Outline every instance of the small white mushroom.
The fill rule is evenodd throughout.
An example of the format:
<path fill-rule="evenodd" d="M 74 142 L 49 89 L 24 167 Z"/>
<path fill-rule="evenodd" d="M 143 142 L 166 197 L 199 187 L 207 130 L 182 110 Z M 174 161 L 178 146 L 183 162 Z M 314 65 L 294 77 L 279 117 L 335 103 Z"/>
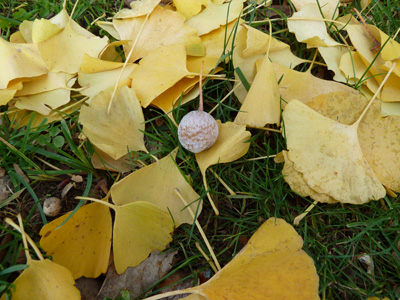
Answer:
<path fill-rule="evenodd" d="M 43 210 L 46 216 L 53 217 L 57 216 L 61 213 L 62 209 L 61 201 L 59 198 L 55 197 L 50 197 L 46 199 L 45 200 L 43 206 Z"/>

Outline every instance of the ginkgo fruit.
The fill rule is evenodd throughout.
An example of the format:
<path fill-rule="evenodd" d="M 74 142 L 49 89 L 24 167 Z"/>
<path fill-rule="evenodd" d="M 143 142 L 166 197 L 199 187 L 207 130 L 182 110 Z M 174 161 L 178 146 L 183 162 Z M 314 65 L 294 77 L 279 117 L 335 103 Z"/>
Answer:
<path fill-rule="evenodd" d="M 179 125 L 178 130 L 178 137 L 181 144 L 184 148 L 194 153 L 199 153 L 213 146 L 216 141 L 218 137 L 219 132 L 218 125 L 215 119 L 209 114 L 203 111 L 202 79 L 202 74 L 200 74 L 200 79 L 199 83 L 200 91 L 200 103 L 198 111 L 192 111 L 183 117 Z"/>

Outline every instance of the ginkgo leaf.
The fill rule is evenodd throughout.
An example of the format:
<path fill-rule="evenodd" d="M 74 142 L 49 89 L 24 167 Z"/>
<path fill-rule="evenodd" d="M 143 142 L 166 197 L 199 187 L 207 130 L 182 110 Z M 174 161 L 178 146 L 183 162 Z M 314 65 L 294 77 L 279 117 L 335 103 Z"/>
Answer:
<path fill-rule="evenodd" d="M 392 38 L 390 38 L 387 34 L 380 30 L 375 26 L 371 25 L 368 26 L 368 27 L 380 43 L 382 47 L 380 54 L 382 58 L 386 61 L 392 61 L 396 60 L 400 58 L 400 44 Z"/>
<path fill-rule="evenodd" d="M 346 125 L 323 116 L 297 100 L 292 100 L 286 107 L 283 113 L 288 151 L 288 157 L 294 164 L 293 168 L 302 174 L 305 181 L 310 188 L 320 194 L 325 194 L 342 203 L 362 204 L 372 200 L 377 200 L 385 196 L 386 192 L 379 180 L 370 167 L 364 156 L 360 146 L 357 134 L 358 123 L 351 125 Z"/>
<path fill-rule="evenodd" d="M 215 144 L 211 148 L 195 154 L 197 162 L 204 178 L 207 168 L 218 163 L 226 163 L 231 162 L 241 157 L 246 154 L 249 148 L 250 144 L 248 141 L 251 136 L 251 133 L 247 131 L 245 125 L 240 125 L 230 122 L 222 124 L 219 120 L 217 121 L 219 128 L 219 134 Z"/>
<path fill-rule="evenodd" d="M 134 1 L 130 2 L 130 5 L 131 9 L 122 9 L 115 14 L 114 17 L 115 18 L 121 19 L 126 18 L 132 18 L 146 15 L 152 12 L 157 5 L 159 4 L 160 0 L 140 0 L 138 1 Z"/>
<path fill-rule="evenodd" d="M 338 203 L 333 198 L 325 194 L 318 193 L 309 187 L 305 181 L 301 172 L 296 171 L 294 167 L 294 163 L 290 160 L 288 156 L 287 151 L 283 151 L 284 161 L 284 166 L 282 170 L 282 174 L 284 179 L 289 185 L 291 189 L 301 196 L 305 197 L 309 196 L 313 199 L 325 203 Z"/>
<path fill-rule="evenodd" d="M 269 35 L 256 29 L 246 25 L 242 25 L 238 30 L 235 42 L 235 47 L 233 51 L 233 63 L 235 68 L 239 68 L 248 82 L 250 83 L 254 80 L 256 73 L 256 61 L 264 58 L 267 51 L 271 61 L 282 65 L 288 68 L 293 68 L 306 60 L 294 56 L 290 49 L 290 46 L 273 38 L 271 39 Z M 237 81 L 235 84 L 235 94 L 242 104 L 247 94 L 247 91 L 243 85 L 238 85 Z M 235 72 L 235 79 L 239 81 L 240 77 Z"/>
<path fill-rule="evenodd" d="M 71 218 L 63 225 L 59 227 L 71 213 L 62 216 L 43 226 L 40 232 L 41 237 L 40 244 L 47 254 L 53 257 L 53 261 L 69 269 L 75 279 L 83 276 L 93 278 L 98 277 L 101 273 L 105 273 L 108 267 L 111 245 L 112 224 L 111 215 L 108 207 L 99 203 L 92 203 L 83 206 L 77 210 Z"/>
<path fill-rule="evenodd" d="M 133 90 L 125 86 L 118 89 L 111 106 L 109 114 L 108 108 L 112 93 L 111 91 L 102 92 L 93 98 L 89 106 L 83 106 L 80 112 L 79 121 L 83 126 L 83 132 L 93 144 L 115 160 L 120 158 L 129 152 L 141 150 L 146 151 L 144 144 L 144 131 L 145 127 L 143 113 L 139 102 Z"/>
<path fill-rule="evenodd" d="M 32 28 L 32 42 L 36 44 L 47 40 L 51 38 L 57 34 L 62 30 L 60 27 L 48 20 L 44 19 L 36 19 L 33 21 Z"/>
<path fill-rule="evenodd" d="M 382 117 L 381 112 L 381 101 L 376 101 L 371 107 L 361 122 L 358 129 L 358 137 L 361 149 L 367 162 L 382 184 L 388 188 L 396 192 L 400 192 L 400 162 L 397 158 L 400 150 L 400 132 L 398 129 L 400 126 L 400 116 L 392 116 Z M 333 93 L 318 97 L 306 104 L 325 116 L 344 124 L 350 125 L 354 123 L 365 107 L 368 102 L 366 98 L 358 95 L 350 95 L 346 93 Z"/>
<path fill-rule="evenodd" d="M 14 83 L 11 83 L 9 84 L 7 89 L 0 89 L 0 105 L 6 105 L 9 101 L 13 99 L 15 94 L 24 87 L 21 81 L 19 80 Z"/>
<path fill-rule="evenodd" d="M 382 117 L 384 117 L 392 115 L 396 116 L 400 116 L 400 102 L 395 102 L 397 103 L 391 102 L 382 102 L 381 105 L 381 113 Z"/>
<path fill-rule="evenodd" d="M 28 268 L 23 271 L 13 283 L 16 288 L 15 293 L 12 288 L 12 299 L 17 300 L 24 300 L 28 299 L 33 300 L 62 300 L 67 299 L 76 300 L 81 299 L 80 292 L 74 285 L 75 282 L 69 270 L 62 266 L 47 259 L 43 260 L 38 260 L 28 259 L 27 263 Z M 6 299 L 5 293 L 1 299 L 2 300 Z"/>
<path fill-rule="evenodd" d="M 189 72 L 186 67 L 186 52 L 183 44 L 178 44 L 174 45 L 170 45 L 162 46 L 152 51 L 140 61 L 138 66 L 134 69 L 130 76 L 132 79 L 132 85 L 143 107 L 147 107 L 155 98 L 172 86 L 184 77 L 189 74 Z"/>
<path fill-rule="evenodd" d="M 355 94 L 359 93 L 352 88 L 341 83 L 333 82 L 335 81 L 324 80 L 316 77 L 311 74 L 310 70 L 303 72 L 292 70 L 280 65 L 272 63 L 279 83 L 279 88 L 282 99 L 283 99 L 282 106 L 285 107 L 285 103 L 289 102 L 293 99 L 296 99 L 304 103 L 306 103 L 318 95 L 326 94 L 331 92 L 342 91 L 349 92 Z"/>
<path fill-rule="evenodd" d="M 312 3 L 317 4 L 322 12 L 325 19 L 330 19 L 335 20 L 339 12 L 339 5 L 342 3 L 338 0 L 291 0 L 291 2 L 294 6 L 296 9 L 296 11 L 300 11 L 304 6 L 310 3 Z"/>
<path fill-rule="evenodd" d="M 0 74 L 0 89 L 6 89 L 10 81 L 17 78 L 32 77 L 39 76 L 47 73 L 48 69 L 43 59 L 41 58 L 36 46 L 31 44 L 17 44 L 8 42 L 1 38 L 0 41 L 0 64 L 3 70 Z"/>
<path fill-rule="evenodd" d="M 384 61 L 380 55 L 375 51 L 371 50 L 373 47 L 373 41 L 368 34 L 366 30 L 362 24 L 349 24 L 345 28 L 353 45 L 357 50 L 358 55 L 359 55 L 364 63 L 368 68 L 372 75 L 379 75 L 382 73 L 379 69 L 384 63 Z M 378 76 L 373 77 L 378 81 L 379 85 L 382 81 L 384 77 Z"/>
<path fill-rule="evenodd" d="M 346 77 L 343 75 L 339 67 L 342 55 L 349 52 L 349 51 L 346 47 L 342 46 L 334 46 L 332 47 L 318 47 L 318 50 L 327 65 L 327 68 L 335 73 L 333 79 L 336 81 L 347 83 Z"/>
<path fill-rule="evenodd" d="M 122 40 L 128 40 L 135 41 L 139 33 L 140 37 L 137 42 L 133 53 L 128 62 L 135 62 L 136 60 L 145 56 L 150 52 L 158 48 L 163 45 L 184 44 L 188 55 L 204 55 L 204 49 L 195 29 L 183 23 L 185 19 L 180 13 L 168 10 L 159 6 L 157 6 L 150 15 L 144 25 L 145 16 L 125 19 L 113 19 L 114 26 Z M 124 47 L 126 57 L 132 48 L 132 43 Z M 194 49 L 201 47 L 200 53 L 190 52 L 187 50 Z M 143 30 L 141 30 L 143 24 Z"/>
<path fill-rule="evenodd" d="M 222 25 L 224 25 L 238 18 L 242 10 L 244 0 L 233 0 L 228 3 L 220 4 L 209 2 L 208 6 L 200 13 L 192 17 L 186 21 L 186 24 L 196 29 L 199 36 L 201 36 L 210 32 L 213 30 L 217 29 Z"/>
<path fill-rule="evenodd" d="M 121 71 L 124 63 L 106 61 L 89 57 L 86 54 L 83 58 L 81 68 L 78 73 L 78 81 L 81 86 L 86 88 L 80 92 L 82 95 L 89 96 L 88 103 L 90 103 L 91 99 L 102 91 L 113 90 L 119 78 L 118 87 L 127 86 L 131 86 L 131 80 L 129 76 L 137 65 L 133 64 L 127 64 L 121 75 Z"/>
<path fill-rule="evenodd" d="M 180 291 L 178 292 L 196 294 L 183 299 L 200 300 L 206 299 L 219 300 L 228 299 L 232 300 L 255 299 L 272 300 L 281 299 L 314 300 L 320 299 L 318 295 L 319 280 L 313 260 L 302 248 L 303 241 L 294 228 L 282 219 L 270 218 L 255 232 L 246 245 L 235 258 L 209 280 L 198 286 Z M 174 293 L 165 293 L 166 296 L 179 293 Z"/>
<path fill-rule="evenodd" d="M 186 180 L 177 166 L 175 160 L 177 150 L 175 150 L 168 155 L 157 162 L 135 171 L 111 187 L 111 193 L 114 204 L 121 205 L 139 201 L 146 201 L 155 205 L 164 211 L 169 211 L 173 218 L 176 228 L 184 223 L 192 224 L 194 220 L 187 208 L 176 193 L 177 189 L 182 196 L 190 205 L 190 209 L 198 214 L 201 212 L 201 202 L 197 201 L 200 197 Z"/>
<path fill-rule="evenodd" d="M 300 11 L 294 13 L 292 17 L 288 18 L 288 27 L 289 31 L 295 33 L 296 39 L 300 42 L 307 43 L 307 48 L 318 47 L 323 47 L 336 46 L 341 44 L 331 38 L 328 34 L 325 23 L 321 14 L 318 4 L 314 2 L 315 3 L 309 3 L 303 6 Z"/>
<path fill-rule="evenodd" d="M 133 267 L 138 265 L 149 256 L 149 254 L 155 250 L 163 251 L 172 239 L 171 234 L 174 229 L 173 221 L 169 213 L 161 209 L 152 203 L 142 201 L 138 201 L 120 206 L 115 206 L 115 218 L 113 236 L 113 250 L 115 267 L 118 274 L 122 274 L 129 267 Z"/>
<path fill-rule="evenodd" d="M 47 115 L 51 113 L 53 109 L 55 109 L 70 102 L 70 90 L 64 89 L 63 88 L 54 90 L 37 94 L 30 95 L 24 96 L 19 96 L 16 101 L 15 106 L 20 109 L 25 109 L 35 111 L 43 115 Z"/>
<path fill-rule="evenodd" d="M 280 124 L 280 97 L 278 84 L 273 67 L 267 55 L 266 55 L 261 64 L 256 76 L 236 117 L 234 122 L 237 124 L 244 124 L 253 127 L 263 127 L 267 124 Z"/>
<path fill-rule="evenodd" d="M 127 154 L 123 156 L 117 160 L 115 160 L 105 153 L 99 149 L 94 146 L 95 151 L 92 156 L 91 158 L 91 162 L 94 168 L 99 169 L 112 171 L 121 173 L 131 171 L 132 169 L 131 159 L 134 154 Z"/>
<path fill-rule="evenodd" d="M 25 251 L 27 269 L 26 267 L 23 271 L 13 283 L 14 288 L 10 289 L 12 299 L 21 300 L 29 299 L 36 300 L 44 300 L 81 299 L 79 290 L 74 286 L 75 282 L 71 272 L 66 268 L 52 261 L 45 259 L 36 245 L 26 234 L 24 230 L 22 217 L 19 213 L 17 216 L 19 225 L 15 224 L 11 219 L 7 218 L 4 221 L 10 225 L 21 233 L 23 246 Z M 39 258 L 39 260 L 33 260 L 28 250 L 28 242 L 36 254 Z M 10 298 L 5 292 L 0 299 L 5 300 Z"/>
<path fill-rule="evenodd" d="M 49 72 L 49 73 L 39 76 L 33 78 L 29 81 L 23 83 L 23 88 L 16 93 L 17 96 L 23 96 L 37 94 L 54 90 L 59 89 L 69 89 L 74 84 L 75 80 L 71 80 L 73 77 L 73 75 L 65 73 L 61 73 Z"/>
<path fill-rule="evenodd" d="M 206 0 L 173 0 L 173 3 L 177 10 L 179 12 L 183 15 L 184 15 L 186 19 L 188 19 L 198 14 L 202 9 L 202 7 L 206 7 L 210 1 Z"/>
<path fill-rule="evenodd" d="M 80 67 L 81 62 L 84 54 L 86 54 L 96 58 L 103 48 L 108 44 L 108 37 L 99 38 L 101 37 L 90 37 L 80 34 L 73 29 L 71 25 L 67 25 L 61 32 L 49 39 L 37 44 L 39 51 L 50 71 L 55 72 L 77 73 Z"/>

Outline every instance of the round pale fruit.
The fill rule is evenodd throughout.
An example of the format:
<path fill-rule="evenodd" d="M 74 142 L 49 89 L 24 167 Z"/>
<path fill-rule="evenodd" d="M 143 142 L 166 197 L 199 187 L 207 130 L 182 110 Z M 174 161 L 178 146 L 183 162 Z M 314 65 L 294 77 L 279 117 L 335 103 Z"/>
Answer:
<path fill-rule="evenodd" d="M 62 209 L 61 201 L 59 198 L 55 197 L 50 197 L 45 200 L 43 206 L 43 210 L 45 214 L 46 215 L 52 217 L 58 216 L 61 213 Z"/>
<path fill-rule="evenodd" d="M 217 140 L 219 131 L 217 122 L 215 120 L 211 115 L 205 112 L 200 110 L 190 112 L 183 117 L 179 125 L 178 130 L 178 137 L 181 144 L 184 148 L 194 153 L 198 153 L 211 147 L 215 142 Z"/>

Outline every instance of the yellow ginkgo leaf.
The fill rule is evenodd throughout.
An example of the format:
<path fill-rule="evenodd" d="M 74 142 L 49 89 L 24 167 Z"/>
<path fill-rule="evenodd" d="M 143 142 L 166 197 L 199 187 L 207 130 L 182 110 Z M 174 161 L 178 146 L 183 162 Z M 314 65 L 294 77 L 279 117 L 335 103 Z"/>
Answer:
<path fill-rule="evenodd" d="M 94 146 L 95 151 L 92 156 L 91 158 L 91 162 L 94 168 L 99 169 L 106 170 L 123 173 L 123 172 L 127 172 L 132 170 L 132 166 L 131 161 L 132 154 L 127 154 L 117 160 L 112 159 L 111 157 L 99 149 Z"/>
<path fill-rule="evenodd" d="M 25 41 L 24 43 L 29 43 L 29 44 L 33 43 L 32 37 L 32 33 L 33 21 L 24 20 L 19 26 L 19 28 L 21 35 Z"/>
<path fill-rule="evenodd" d="M 207 6 L 209 1 L 207 0 L 173 0 L 173 3 L 177 10 L 179 12 L 183 15 L 184 15 L 186 19 L 188 19 L 198 14 L 202 9 L 202 8 Z"/>
<path fill-rule="evenodd" d="M 400 192 L 400 162 L 397 158 L 400 148 L 400 132 L 398 129 L 400 126 L 400 116 L 392 116 L 382 117 L 381 112 L 381 101 L 375 101 L 361 122 L 358 129 L 358 137 L 361 148 L 367 162 L 382 184 L 388 188 L 396 192 Z M 363 97 L 358 95 L 351 95 L 342 92 L 329 94 L 314 98 L 311 102 L 306 104 L 325 116 L 344 124 L 350 125 L 355 122 L 369 101 Z"/>
<path fill-rule="evenodd" d="M 138 1 L 132 1 L 130 4 L 131 9 L 122 9 L 115 14 L 113 18 L 121 19 L 128 18 L 132 18 L 146 15 L 152 12 L 157 5 L 159 4 L 160 0 L 140 0 Z"/>
<path fill-rule="evenodd" d="M 283 151 L 282 153 L 284 157 L 284 166 L 282 170 L 282 174 L 284 179 L 289 185 L 291 189 L 301 196 L 305 197 L 309 196 L 313 199 L 323 203 L 338 203 L 333 198 L 325 194 L 318 193 L 309 187 L 305 181 L 301 172 L 296 171 L 294 167 L 294 163 L 290 160 L 288 156 L 287 151 Z"/>
<path fill-rule="evenodd" d="M 335 20 L 339 12 L 339 5 L 341 4 L 340 0 L 292 0 L 291 2 L 294 6 L 296 9 L 296 11 L 300 11 L 304 6 L 310 3 L 312 3 L 317 4 L 322 12 L 325 19 L 330 19 Z"/>
<path fill-rule="evenodd" d="M 173 221 L 169 213 L 163 210 L 151 203 L 142 201 L 138 201 L 120 206 L 115 206 L 115 218 L 113 236 L 113 250 L 115 267 L 118 274 L 122 274 L 129 267 L 133 267 L 138 265 L 149 256 L 149 254 L 155 250 L 163 251 L 172 239 L 171 234 L 174 229 Z"/>
<path fill-rule="evenodd" d="M 38 112 L 42 115 L 49 115 L 53 110 L 58 108 L 70 102 L 70 90 L 64 89 L 62 88 L 54 90 L 37 94 L 30 95 L 24 96 L 19 96 L 16 101 L 15 106 L 20 109 L 24 109 Z"/>
<path fill-rule="evenodd" d="M 80 92 L 82 95 L 89 96 L 88 103 L 90 103 L 91 99 L 103 91 L 113 91 L 119 78 L 118 87 L 127 86 L 131 86 L 131 80 L 129 76 L 137 65 L 133 64 L 127 64 L 121 75 L 121 71 L 124 63 L 106 61 L 89 57 L 86 54 L 83 59 L 81 68 L 78 73 L 78 82 L 84 89 Z"/>
<path fill-rule="evenodd" d="M 36 44 L 47 40 L 59 33 L 62 29 L 55 24 L 54 25 L 51 21 L 44 19 L 36 19 L 33 21 L 32 28 L 32 42 Z"/>
<path fill-rule="evenodd" d="M 120 158 L 129 152 L 141 150 L 146 151 L 144 144 L 144 132 L 145 127 L 143 113 L 139 102 L 133 90 L 125 86 L 117 90 L 109 112 L 108 108 L 112 93 L 111 91 L 102 92 L 93 98 L 89 106 L 82 106 L 80 113 L 79 121 L 83 126 L 83 132 L 93 144 L 115 160 Z"/>
<path fill-rule="evenodd" d="M 288 158 L 294 163 L 293 168 L 302 174 L 304 180 L 310 188 L 320 194 L 325 194 L 342 203 L 361 204 L 384 197 L 386 193 L 384 188 L 368 164 L 361 149 L 357 134 L 358 124 L 357 122 L 352 125 L 346 125 L 325 117 L 297 100 L 292 100 L 285 108 L 283 115 L 288 152 Z"/>
<path fill-rule="evenodd" d="M 14 82 L 9 84 L 7 89 L 0 89 L 0 105 L 6 105 L 9 101 L 13 99 L 15 94 L 20 90 L 24 87 L 23 86 L 22 81 L 18 80 Z"/>
<path fill-rule="evenodd" d="M 43 260 L 36 260 L 28 259 L 27 263 L 28 268 L 23 271 L 13 283 L 16 287 L 15 292 L 12 292 L 12 299 L 17 300 L 24 300 L 28 299 L 33 300 L 62 300 L 67 299 L 76 300 L 81 299 L 79 290 L 74 286 L 75 282 L 69 270 L 62 266 L 47 259 Z M 7 299 L 4 294 L 1 300 Z"/>
<path fill-rule="evenodd" d="M 20 231 L 27 261 L 26 263 L 27 267 L 18 277 L 13 283 L 14 287 L 10 290 L 12 295 L 12 299 L 17 300 L 23 300 L 27 299 L 38 300 L 60 300 L 67 299 L 76 300 L 81 299 L 79 290 L 74 286 L 75 282 L 71 272 L 66 268 L 50 260 L 44 258 L 40 251 L 34 242 L 26 235 L 23 227 L 23 223 L 21 215 L 17 215 L 19 226 L 10 219 L 6 218 L 5 222 Z M 28 250 L 28 242 L 36 254 L 39 258 L 39 260 L 33 260 Z M 6 294 L 2 295 L 1 300 L 9 299 Z"/>
<path fill-rule="evenodd" d="M 196 29 L 184 24 L 185 18 L 179 13 L 157 6 L 150 15 L 145 24 L 146 16 L 124 19 L 113 19 L 114 26 L 122 40 L 129 40 L 133 42 L 123 48 L 127 57 L 131 49 L 133 43 L 139 34 L 141 35 L 136 44 L 129 62 L 133 62 L 145 56 L 150 52 L 158 48 L 163 45 L 184 44 L 188 55 L 194 55 L 201 56 L 205 54 L 204 48 L 202 48 L 201 39 L 197 35 Z M 187 51 L 190 49 L 198 49 L 199 46 L 202 50 L 201 53 L 194 53 Z M 141 32 L 142 25 L 143 27 Z"/>
<path fill-rule="evenodd" d="M 382 47 L 380 54 L 383 60 L 388 61 L 392 61 L 396 60 L 400 58 L 400 44 L 386 34 L 375 26 L 371 25 L 368 25 L 368 27 L 380 43 Z"/>
<path fill-rule="evenodd" d="M 246 154 L 249 148 L 250 144 L 248 141 L 251 136 L 251 133 L 247 131 L 245 125 L 240 125 L 230 122 L 222 124 L 217 120 L 219 128 L 219 135 L 214 145 L 210 148 L 199 153 L 196 153 L 196 159 L 204 178 L 207 168 L 218 163 L 226 163 L 231 162 L 241 157 Z"/>
<path fill-rule="evenodd" d="M 326 47 L 318 47 L 318 50 L 327 65 L 327 68 L 335 73 L 333 79 L 336 81 L 347 83 L 348 82 L 347 78 L 348 77 L 343 75 L 339 67 L 343 54 L 348 53 L 349 51 L 346 47 L 339 45 L 340 46 Z"/>
<path fill-rule="evenodd" d="M 271 61 L 284 66 L 288 68 L 292 68 L 305 61 L 295 56 L 290 50 L 290 46 L 273 38 L 271 39 L 269 35 L 250 26 L 242 25 L 238 30 L 235 42 L 235 47 L 233 51 L 233 63 L 235 67 L 240 69 L 246 79 L 250 83 L 253 81 L 256 74 L 256 61 L 263 58 L 267 52 Z M 235 94 L 242 104 L 247 94 L 247 91 L 243 85 L 238 85 L 237 81 L 235 84 Z M 240 77 L 235 72 L 235 79 L 240 81 Z"/>
<path fill-rule="evenodd" d="M 366 66 L 364 71 L 368 68 L 371 73 L 378 82 L 380 84 L 384 78 L 380 76 L 381 72 L 380 67 L 385 63 L 378 51 L 373 51 L 372 49 L 374 46 L 374 41 L 372 40 L 364 26 L 361 24 L 350 24 L 344 28 L 349 35 L 351 41 L 353 45 L 356 49 L 358 54 Z M 372 28 L 372 26 L 368 26 L 368 28 Z"/>
<path fill-rule="evenodd" d="M 243 4 L 244 0 L 233 0 L 228 3 L 218 4 L 211 2 L 208 5 L 202 12 L 192 17 L 186 21 L 186 24 L 196 29 L 199 36 L 201 36 L 210 32 L 213 30 L 217 29 L 222 25 L 224 25 L 238 18 L 243 8 Z"/>
<path fill-rule="evenodd" d="M 387 80 L 385 84 L 382 89 L 381 96 L 381 100 L 387 102 L 400 102 L 400 96 L 399 98 L 400 92 L 400 76 L 396 76 L 398 75 L 392 73 L 390 77 Z M 399 62 L 400 64 L 400 59 Z"/>
<path fill-rule="evenodd" d="M 234 300 L 253 299 L 274 300 L 281 299 L 312 300 L 319 300 L 318 292 L 319 280 L 313 260 L 302 248 L 303 241 L 294 228 L 282 219 L 270 218 L 258 229 L 238 255 L 220 271 L 209 280 L 201 285 L 188 289 L 166 293 L 148 298 L 153 300 L 172 295 L 187 293 L 195 295 L 183 299 L 200 300 L 208 299 L 213 300 L 222 300 L 227 299 Z"/>
<path fill-rule="evenodd" d="M 14 79 L 19 78 L 40 76 L 47 73 L 48 69 L 45 64 L 38 51 L 36 45 L 28 44 L 17 44 L 8 42 L 1 38 L 0 41 L 0 64 L 3 70 L 0 74 L 0 89 L 7 89 L 9 82 Z"/>
<path fill-rule="evenodd" d="M 382 102 L 381 105 L 381 113 L 382 117 L 384 117 L 392 115 L 396 116 L 400 116 L 400 102 Z"/>
<path fill-rule="evenodd" d="M 53 72 L 49 72 L 49 73 L 33 78 L 29 81 L 23 83 L 23 88 L 16 93 L 16 96 L 24 96 L 42 93 L 58 89 L 65 89 L 69 90 L 75 82 L 75 79 L 71 80 L 73 77 L 73 75 L 65 73 L 57 72 L 58 73 Z"/>
<path fill-rule="evenodd" d="M 268 56 L 266 55 L 262 62 L 249 91 L 234 121 L 237 124 L 243 124 L 252 127 L 256 127 L 260 128 L 265 126 L 267 124 L 280 124 L 280 115 L 281 111 L 280 106 L 280 97 L 278 84 L 274 70 Z"/>
<path fill-rule="evenodd" d="M 49 39 L 37 44 L 39 51 L 51 72 L 64 72 L 73 74 L 78 72 L 84 53 L 96 58 L 103 48 L 108 44 L 108 37 L 99 38 L 101 37 L 90 37 L 80 34 L 73 29 L 71 25 L 67 25 L 61 32 Z"/>
<path fill-rule="evenodd" d="M 40 244 L 47 254 L 53 257 L 53 261 L 69 269 L 75 279 L 82 276 L 94 278 L 107 271 L 109 260 L 111 245 L 112 224 L 111 215 L 108 207 L 99 203 L 92 203 L 83 206 L 77 210 L 71 218 L 63 225 L 59 227 L 71 213 L 62 216 L 43 226 L 40 232 L 41 237 Z"/>
<path fill-rule="evenodd" d="M 352 88 L 341 83 L 333 82 L 335 81 L 324 80 L 313 76 L 309 70 L 305 72 L 301 72 L 289 69 L 281 65 L 272 63 L 279 83 L 280 94 L 283 100 L 282 107 L 285 107 L 285 103 L 289 103 L 292 99 L 296 99 L 304 103 L 306 103 L 318 95 L 326 94 L 331 92 L 342 91 L 349 92 L 355 94 L 359 93 Z"/>
<path fill-rule="evenodd" d="M 146 107 L 158 96 L 171 87 L 189 73 L 186 67 L 186 54 L 184 44 L 177 44 L 175 45 L 170 45 L 162 46 L 151 52 L 140 61 L 139 65 L 133 71 L 130 76 L 132 79 L 132 85 L 142 106 Z"/>
<path fill-rule="evenodd" d="M 146 201 L 155 205 L 164 211 L 169 211 L 173 218 L 176 228 L 184 223 L 192 224 L 194 220 L 185 204 L 177 195 L 176 191 L 177 189 L 189 205 L 190 209 L 194 212 L 201 213 L 201 202 L 197 201 L 200 197 L 182 175 L 175 161 L 177 150 L 174 150 L 171 154 L 152 164 L 135 171 L 111 187 L 111 193 L 114 204 L 121 205 L 139 201 Z"/>
<path fill-rule="evenodd" d="M 336 46 L 341 44 L 337 42 L 330 37 L 327 32 L 326 25 L 321 14 L 320 8 L 317 3 L 313 2 L 314 3 L 309 3 L 303 6 L 300 11 L 294 13 L 292 17 L 288 18 L 288 27 L 289 31 L 295 33 L 296 39 L 300 42 L 307 43 L 307 48 L 318 47 L 323 47 Z"/>

